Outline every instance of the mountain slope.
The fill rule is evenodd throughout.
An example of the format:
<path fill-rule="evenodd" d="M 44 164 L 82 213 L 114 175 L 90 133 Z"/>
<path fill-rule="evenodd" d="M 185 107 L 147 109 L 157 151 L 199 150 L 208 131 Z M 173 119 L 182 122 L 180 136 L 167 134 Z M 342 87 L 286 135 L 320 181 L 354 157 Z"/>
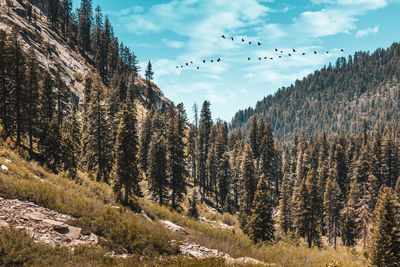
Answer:
<path fill-rule="evenodd" d="M 336 63 L 323 68 L 309 75 L 301 80 L 297 80 L 294 85 L 279 89 L 274 95 L 270 95 L 258 102 L 255 107 L 238 111 L 230 123 L 231 130 L 241 128 L 246 131 L 249 126 L 249 120 L 255 113 L 271 123 L 275 135 L 282 140 L 291 140 L 296 133 L 303 131 L 307 134 L 314 134 L 323 130 L 329 133 L 341 131 L 348 132 L 357 132 L 362 129 L 364 119 L 368 122 L 370 128 L 387 125 L 400 119 L 400 87 L 399 83 L 400 77 L 400 47 L 399 43 L 394 43 L 389 49 L 377 49 L 374 53 L 364 52 L 358 52 L 347 59 L 339 58 Z"/>
<path fill-rule="evenodd" d="M 78 52 L 78 48 L 73 46 L 69 43 L 56 31 L 52 30 L 46 16 L 42 11 L 44 4 L 40 1 L 31 1 L 37 5 L 32 7 L 36 16 L 36 21 L 28 21 L 26 15 L 27 13 L 25 1 L 9 0 L 7 4 L 5 1 L 0 1 L 0 28 L 10 34 L 13 26 L 18 26 L 18 30 L 22 41 L 24 50 L 27 51 L 30 47 L 34 48 L 39 61 L 42 67 L 54 74 L 58 67 L 61 69 L 61 75 L 64 82 L 71 90 L 73 97 L 73 101 L 76 103 L 83 101 L 83 77 L 88 74 L 98 74 L 89 61 L 90 57 L 86 58 Z M 155 104 L 158 107 L 162 107 L 172 102 L 164 96 L 162 91 L 153 83 L 152 88 Z M 144 93 L 146 85 L 146 81 L 141 76 L 135 76 L 135 81 L 130 83 L 130 86 L 135 86 L 145 101 Z"/>

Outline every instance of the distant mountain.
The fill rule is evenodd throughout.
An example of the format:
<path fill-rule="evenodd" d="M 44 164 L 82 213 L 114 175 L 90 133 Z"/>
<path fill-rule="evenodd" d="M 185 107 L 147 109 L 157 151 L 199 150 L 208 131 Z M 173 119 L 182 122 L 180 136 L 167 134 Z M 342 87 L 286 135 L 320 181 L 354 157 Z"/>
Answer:
<path fill-rule="evenodd" d="M 281 140 L 292 140 L 293 136 L 301 131 L 307 134 L 315 134 L 321 131 L 332 133 L 340 131 L 349 132 L 357 132 L 362 129 L 364 119 L 368 122 L 369 128 L 380 127 L 398 122 L 400 118 L 400 43 L 393 43 L 389 49 L 377 49 L 374 53 L 364 52 L 358 52 L 348 58 L 339 57 L 334 65 L 330 64 L 287 87 L 280 88 L 274 95 L 270 95 L 258 102 L 254 108 L 250 107 L 248 109 L 237 111 L 230 124 L 230 130 L 241 128 L 246 132 L 249 126 L 250 118 L 256 114 L 271 123 L 275 136 Z"/>

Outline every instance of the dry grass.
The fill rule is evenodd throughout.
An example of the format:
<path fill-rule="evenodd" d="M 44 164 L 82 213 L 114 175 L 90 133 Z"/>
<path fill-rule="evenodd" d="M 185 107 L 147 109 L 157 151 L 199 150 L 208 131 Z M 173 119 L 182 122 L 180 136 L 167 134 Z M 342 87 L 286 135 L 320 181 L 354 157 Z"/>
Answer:
<path fill-rule="evenodd" d="M 224 266 L 224 261 L 217 259 L 199 260 L 180 257 L 160 262 L 155 255 L 173 255 L 177 253 L 177 247 L 171 247 L 167 242 L 172 239 L 192 242 L 227 253 L 234 257 L 248 256 L 270 263 L 275 263 L 281 266 L 324 266 L 330 262 L 339 261 L 342 266 L 366 266 L 365 258 L 353 249 L 340 247 L 336 250 L 327 247 L 321 249 L 315 248 L 309 249 L 303 243 L 297 244 L 288 238 L 283 239 L 273 244 L 253 244 L 249 238 L 241 232 L 238 226 L 237 215 L 213 213 L 206 205 L 199 204 L 200 214 L 211 220 L 218 220 L 233 226 L 233 230 L 213 227 L 192 218 L 185 216 L 185 211 L 179 213 L 145 199 L 140 199 L 139 204 L 152 218 L 168 220 L 186 229 L 190 234 L 186 236 L 169 232 L 160 224 L 156 222 L 151 222 L 123 207 L 118 210 L 109 207 L 115 204 L 113 192 L 110 186 L 92 180 L 84 173 L 79 173 L 77 181 L 72 181 L 61 174 L 57 175 L 53 174 L 34 162 L 25 160 L 3 145 L 0 149 L 0 164 L 5 164 L 9 169 L 8 173 L 0 172 L 0 196 L 7 198 L 16 198 L 33 202 L 37 204 L 78 218 L 75 223 L 86 231 L 92 231 L 103 236 L 119 245 L 126 247 L 137 256 L 128 260 L 116 260 L 111 263 L 101 256 L 107 246 L 99 250 L 91 248 L 82 248 L 73 254 L 69 252 L 54 250 L 46 254 L 49 262 L 55 259 L 49 255 L 60 253 L 71 260 L 57 265 L 60 266 L 70 266 L 74 265 L 83 266 Z M 143 260 L 139 260 L 139 255 L 149 255 Z M 6 159 L 11 159 L 12 163 L 5 163 Z M 183 204 L 187 206 L 186 199 Z"/>

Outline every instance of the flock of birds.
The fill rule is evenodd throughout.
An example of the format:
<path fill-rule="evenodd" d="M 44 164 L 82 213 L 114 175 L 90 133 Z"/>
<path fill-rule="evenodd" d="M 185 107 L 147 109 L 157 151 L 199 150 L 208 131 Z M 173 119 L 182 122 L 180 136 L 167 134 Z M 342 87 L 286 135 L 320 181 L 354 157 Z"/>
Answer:
<path fill-rule="evenodd" d="M 301 53 L 295 49 L 292 49 L 289 51 L 280 50 L 276 48 L 275 47 L 274 51 L 277 55 L 274 57 L 268 57 L 266 56 L 262 57 L 258 57 L 259 62 L 260 61 L 265 60 L 274 60 L 274 58 L 278 58 L 278 59 L 286 57 L 290 57 L 293 55 L 298 54 L 304 56 L 306 55 L 306 52 L 301 52 Z M 262 43 L 258 41 L 253 43 L 252 41 L 247 41 L 243 38 L 236 38 L 243 43 L 247 43 L 250 45 L 254 44 L 261 47 Z M 177 64 L 176 69 L 187 67 L 189 67 L 196 63 L 192 62 L 194 61 L 189 61 L 180 66 L 178 65 Z M 208 62 L 212 63 L 216 62 L 217 63 L 221 62 L 221 58 L 219 56 L 218 59 L 212 59 L 208 61 L 205 59 L 202 60 L 203 65 L 204 64 Z M 235 41 L 236 37 L 229 37 L 229 38 L 223 34 L 222 33 L 221 38 L 224 39 L 234 41 Z M 314 55 L 320 54 L 324 54 L 323 52 L 319 52 L 315 50 L 314 51 L 310 53 Z M 249 56 L 246 60 L 250 61 L 253 59 Z M 201 66 L 196 66 L 196 69 L 199 70 Z M 325 54 L 329 54 L 330 52 L 325 50 Z M 344 52 L 344 49 L 340 49 L 340 52 Z M 257 60 L 257 58 L 254 59 Z"/>

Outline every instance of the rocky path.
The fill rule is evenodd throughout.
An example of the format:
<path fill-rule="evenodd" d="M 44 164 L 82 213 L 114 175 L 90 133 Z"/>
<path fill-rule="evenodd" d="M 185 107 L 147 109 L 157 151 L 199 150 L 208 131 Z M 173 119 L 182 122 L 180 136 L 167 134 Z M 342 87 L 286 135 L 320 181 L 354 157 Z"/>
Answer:
<path fill-rule="evenodd" d="M 98 244 L 98 238 L 95 234 L 85 235 L 81 233 L 81 228 L 68 225 L 66 222 L 73 219 L 71 216 L 59 213 L 49 209 L 44 208 L 30 202 L 15 200 L 11 200 L 0 198 L 0 227 L 5 226 L 13 226 L 19 229 L 26 229 L 31 234 L 35 241 L 50 245 L 73 246 L 88 244 Z"/>

